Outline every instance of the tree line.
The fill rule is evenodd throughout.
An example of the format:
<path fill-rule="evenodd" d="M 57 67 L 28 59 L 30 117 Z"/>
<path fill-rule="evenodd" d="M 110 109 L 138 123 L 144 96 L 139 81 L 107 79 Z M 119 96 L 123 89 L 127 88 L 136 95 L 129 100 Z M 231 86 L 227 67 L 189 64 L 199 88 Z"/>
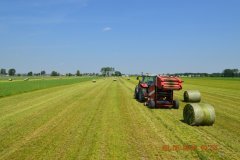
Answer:
<path fill-rule="evenodd" d="M 225 69 L 220 73 L 179 73 L 171 74 L 172 75 L 183 76 L 200 77 L 240 77 L 240 70 L 238 69 Z"/>
<path fill-rule="evenodd" d="M 220 73 L 190 73 L 188 72 L 184 73 L 166 74 L 167 75 L 185 76 L 200 77 L 240 77 L 240 70 L 238 69 L 225 69 Z M 44 76 L 48 74 L 44 70 L 38 73 L 34 73 L 31 71 L 27 73 L 23 74 L 16 74 L 16 69 L 12 68 L 8 70 L 3 68 L 1 69 L 0 70 L 0 75 L 19 76 Z M 120 71 L 116 71 L 115 68 L 111 67 L 102 67 L 100 71 L 101 72 L 101 76 L 122 76 L 122 74 Z M 100 76 L 100 74 L 96 73 L 81 73 L 80 70 L 77 70 L 75 74 L 71 73 L 68 73 L 64 75 L 66 76 Z M 53 76 L 58 76 L 63 75 L 56 71 L 53 71 L 47 75 Z"/>
<path fill-rule="evenodd" d="M 22 74 L 16 73 L 16 69 L 12 68 L 8 70 L 3 68 L 0 71 L 0 75 L 7 76 L 5 75 L 14 76 L 43 76 L 47 75 L 54 76 L 61 76 L 62 74 L 56 71 L 53 71 L 49 74 L 47 74 L 44 70 L 38 73 L 34 73 L 31 71 L 27 73 Z M 100 71 L 101 72 L 101 76 L 120 76 L 123 74 L 119 71 L 115 71 L 115 68 L 111 67 L 102 67 Z M 98 73 L 81 73 L 80 70 L 77 70 L 76 73 L 66 73 L 65 76 L 100 76 L 100 74 Z"/>
<path fill-rule="evenodd" d="M 43 76 L 47 75 L 46 71 L 44 71 L 44 70 L 38 73 L 34 73 L 31 71 L 27 73 L 22 74 L 18 73 L 17 75 L 16 70 L 17 69 L 12 68 L 8 70 L 3 68 L 1 69 L 0 70 L 0 75 L 7 76 L 5 75 L 12 76 Z M 83 74 L 79 71 L 81 70 L 77 70 L 75 74 L 69 73 L 66 74 L 66 76 L 79 76 L 86 75 L 86 73 Z M 60 73 L 56 71 L 53 71 L 48 75 L 53 76 L 58 76 L 62 75 Z M 88 73 L 88 75 L 95 75 L 95 73 L 93 74 Z"/>

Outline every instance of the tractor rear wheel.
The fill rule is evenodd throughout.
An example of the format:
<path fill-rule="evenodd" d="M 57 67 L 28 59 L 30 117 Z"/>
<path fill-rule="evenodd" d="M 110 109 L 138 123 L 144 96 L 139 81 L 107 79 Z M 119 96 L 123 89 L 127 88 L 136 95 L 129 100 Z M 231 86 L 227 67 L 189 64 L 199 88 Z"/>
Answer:
<path fill-rule="evenodd" d="M 179 109 L 179 101 L 178 100 L 174 100 L 173 103 L 173 108 L 175 109 Z"/>
<path fill-rule="evenodd" d="M 144 100 L 144 95 L 142 90 L 139 90 L 138 95 L 138 100 L 141 102 L 145 101 Z"/>

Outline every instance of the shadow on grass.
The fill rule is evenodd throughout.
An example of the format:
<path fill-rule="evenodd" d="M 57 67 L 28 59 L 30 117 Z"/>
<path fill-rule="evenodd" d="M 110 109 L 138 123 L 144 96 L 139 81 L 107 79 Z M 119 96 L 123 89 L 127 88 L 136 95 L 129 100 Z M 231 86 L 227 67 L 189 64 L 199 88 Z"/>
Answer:
<path fill-rule="evenodd" d="M 184 120 L 185 119 L 180 119 L 182 120 L 178 120 L 181 122 L 188 125 Z"/>

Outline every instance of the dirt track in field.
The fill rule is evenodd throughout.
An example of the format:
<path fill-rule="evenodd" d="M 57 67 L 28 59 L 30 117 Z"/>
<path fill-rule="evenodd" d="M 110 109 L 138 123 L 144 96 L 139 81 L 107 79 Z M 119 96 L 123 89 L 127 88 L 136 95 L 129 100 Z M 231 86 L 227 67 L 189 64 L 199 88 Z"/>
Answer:
<path fill-rule="evenodd" d="M 204 98 L 202 100 L 215 106 L 217 118 L 213 127 L 191 127 L 182 122 L 182 111 L 185 103 L 181 102 L 179 110 L 172 110 L 150 109 L 133 99 L 133 92 L 136 81 L 132 80 L 129 81 L 122 78 L 115 81 L 110 78 L 105 80 L 98 80 L 97 83 L 87 82 L 82 82 L 78 84 L 57 87 L 21 94 L 0 99 L 0 159 L 238 159 L 240 156 L 239 151 L 240 133 L 239 126 L 240 122 L 239 95 L 239 90 L 235 89 L 229 89 L 200 86 L 193 84 L 185 84 L 185 89 L 200 89 Z M 185 148 L 188 144 L 198 147 L 190 151 Z M 175 93 L 177 99 L 182 100 L 182 91 Z"/>

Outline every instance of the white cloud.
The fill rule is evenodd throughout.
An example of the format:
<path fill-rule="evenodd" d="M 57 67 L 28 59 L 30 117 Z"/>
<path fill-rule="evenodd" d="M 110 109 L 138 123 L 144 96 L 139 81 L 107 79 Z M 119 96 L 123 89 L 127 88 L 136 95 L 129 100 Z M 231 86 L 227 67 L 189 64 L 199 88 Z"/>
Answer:
<path fill-rule="evenodd" d="M 112 30 L 112 28 L 110 27 L 105 27 L 104 29 L 103 27 L 103 32 L 107 32 Z"/>

